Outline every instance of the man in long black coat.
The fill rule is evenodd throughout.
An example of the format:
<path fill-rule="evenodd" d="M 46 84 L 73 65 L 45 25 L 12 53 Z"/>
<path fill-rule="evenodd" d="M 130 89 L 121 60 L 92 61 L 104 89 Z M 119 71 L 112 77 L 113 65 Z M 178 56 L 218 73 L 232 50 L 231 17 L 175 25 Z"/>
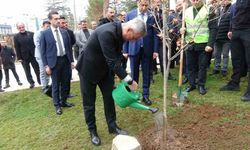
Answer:
<path fill-rule="evenodd" d="M 2 60 L 3 67 L 5 74 L 6 83 L 4 89 L 8 88 L 10 87 L 9 80 L 9 70 L 11 70 L 17 82 L 17 84 L 21 86 L 22 84 L 19 79 L 19 77 L 16 71 L 15 65 L 16 55 L 13 48 L 7 46 L 7 45 L 6 41 L 0 41 L 0 42 L 2 46 L 0 47 L 2 47 L 0 52 L 0 56 Z"/>
<path fill-rule="evenodd" d="M 34 33 L 29 31 L 26 31 L 24 23 L 20 22 L 16 25 L 19 32 L 20 33 L 15 34 L 14 39 L 14 43 L 17 56 L 17 60 L 21 62 L 25 72 L 26 76 L 27 79 L 30 84 L 30 88 L 34 88 L 35 84 L 35 83 L 31 74 L 30 65 L 31 64 L 33 68 L 36 75 L 37 80 L 38 84 L 41 84 L 40 79 L 40 75 L 39 66 L 36 60 L 34 55 L 35 49 L 33 38 Z"/>
<path fill-rule="evenodd" d="M 116 114 L 115 110 L 114 101 L 112 97 L 112 93 L 114 82 L 114 73 L 121 79 L 129 84 L 130 90 L 137 90 L 138 85 L 126 72 L 121 63 L 122 54 L 121 50 L 122 50 L 123 41 L 132 40 L 136 40 L 143 36 L 146 32 L 146 28 L 144 22 L 140 19 L 136 18 L 126 23 L 122 23 L 116 22 L 108 23 L 97 28 L 90 36 L 88 41 L 86 45 L 85 51 L 80 56 L 76 68 L 79 72 L 80 82 L 81 86 L 81 90 L 83 101 L 83 107 L 85 116 L 85 120 L 88 126 L 89 131 L 91 136 L 91 142 L 95 145 L 100 145 L 101 143 L 100 139 L 97 133 L 95 114 L 96 89 L 97 85 L 98 85 L 102 93 L 104 102 L 104 109 L 105 113 L 106 121 L 108 125 L 109 133 L 120 134 L 127 134 L 127 132 L 119 128 L 116 124 Z"/>

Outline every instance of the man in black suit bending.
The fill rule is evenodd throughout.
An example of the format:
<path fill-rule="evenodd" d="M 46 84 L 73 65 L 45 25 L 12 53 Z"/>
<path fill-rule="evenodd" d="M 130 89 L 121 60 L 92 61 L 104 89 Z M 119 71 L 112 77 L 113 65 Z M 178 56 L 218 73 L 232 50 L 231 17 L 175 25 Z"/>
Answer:
<path fill-rule="evenodd" d="M 83 107 L 86 121 L 91 138 L 91 142 L 95 145 L 100 145 L 101 141 L 97 133 L 95 114 L 96 89 L 97 85 L 98 85 L 102 93 L 104 102 L 104 108 L 106 120 L 108 127 L 109 133 L 118 134 L 127 134 L 127 132 L 119 128 L 116 124 L 116 114 L 115 110 L 114 101 L 112 97 L 112 93 L 114 82 L 114 73 L 121 79 L 126 82 L 127 82 L 131 90 L 137 90 L 138 84 L 128 75 L 124 69 L 121 64 L 122 52 L 123 41 L 136 40 L 144 36 L 146 32 L 146 28 L 145 23 L 140 19 L 136 18 L 126 23 L 114 22 L 105 24 L 96 29 L 90 36 L 85 48 L 85 51 L 81 54 L 77 63 L 76 68 L 79 72 L 80 81 L 82 98 L 83 98 Z"/>

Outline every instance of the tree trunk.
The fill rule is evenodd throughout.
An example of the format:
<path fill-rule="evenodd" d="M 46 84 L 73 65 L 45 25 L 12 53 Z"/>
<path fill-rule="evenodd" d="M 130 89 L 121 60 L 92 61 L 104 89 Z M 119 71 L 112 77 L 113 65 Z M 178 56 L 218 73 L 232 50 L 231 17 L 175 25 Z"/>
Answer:
<path fill-rule="evenodd" d="M 105 17 L 106 13 L 107 8 L 108 10 L 109 4 L 109 0 L 104 0 L 103 7 L 103 17 Z"/>
<path fill-rule="evenodd" d="M 167 19 L 169 14 L 164 12 L 168 12 L 169 8 L 169 0 L 163 0 L 162 6 L 163 14 L 163 60 L 164 76 L 164 80 L 163 85 L 164 89 L 163 98 L 163 128 L 161 145 L 161 149 L 165 149 L 165 144 L 163 144 L 167 142 L 167 126 L 168 122 L 167 115 L 167 108 L 168 110 L 167 101 L 168 77 L 169 76 L 170 68 L 171 47 L 169 39 L 169 29 L 167 23 Z M 166 47 L 167 45 L 168 51 L 168 56 L 167 54 L 168 60 L 166 57 L 167 52 Z M 168 61 L 167 66 L 166 63 L 167 59 Z"/>

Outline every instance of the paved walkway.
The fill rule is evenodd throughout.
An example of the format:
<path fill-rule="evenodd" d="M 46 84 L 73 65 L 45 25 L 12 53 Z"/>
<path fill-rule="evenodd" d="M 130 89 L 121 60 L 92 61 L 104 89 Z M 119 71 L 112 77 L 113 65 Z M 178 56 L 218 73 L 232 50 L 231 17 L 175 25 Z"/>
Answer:
<path fill-rule="evenodd" d="M 21 86 L 19 86 L 16 81 L 15 77 L 13 75 L 11 70 L 9 70 L 10 80 L 10 87 L 6 89 L 4 89 L 5 91 L 6 92 L 18 90 L 25 89 L 29 89 L 30 84 L 28 82 L 25 75 L 24 70 L 21 64 L 20 63 L 16 63 L 16 69 L 18 76 L 19 74 L 20 81 L 24 84 Z M 72 73 L 72 76 L 73 80 L 71 81 L 79 81 L 79 78 L 78 73 L 76 69 L 74 69 Z M 35 87 L 39 87 L 41 86 L 37 83 L 36 78 L 36 76 L 32 67 L 31 66 L 31 71 L 33 79 L 35 82 Z M 5 85 L 5 77 L 4 72 L 3 70 L 3 74 L 2 87 L 6 86 Z"/>
<path fill-rule="evenodd" d="M 10 82 L 10 87 L 6 89 L 4 89 L 5 91 L 6 92 L 18 90 L 25 89 L 29 89 L 30 84 L 28 82 L 26 78 L 24 70 L 21 64 L 22 63 L 16 63 L 16 69 L 18 76 L 19 74 L 20 81 L 24 84 L 21 86 L 18 85 L 14 76 L 11 70 L 9 70 Z M 79 81 L 78 71 L 75 69 L 73 69 L 72 76 L 73 80 L 70 81 Z M 35 82 L 35 87 L 40 87 L 36 80 L 36 76 L 33 69 L 31 65 L 30 64 L 31 68 L 31 72 L 33 79 Z M 5 85 L 5 77 L 3 69 L 3 74 L 2 87 L 6 86 Z M 131 73 L 130 72 L 129 65 L 129 61 L 128 59 L 127 66 L 127 72 Z"/>

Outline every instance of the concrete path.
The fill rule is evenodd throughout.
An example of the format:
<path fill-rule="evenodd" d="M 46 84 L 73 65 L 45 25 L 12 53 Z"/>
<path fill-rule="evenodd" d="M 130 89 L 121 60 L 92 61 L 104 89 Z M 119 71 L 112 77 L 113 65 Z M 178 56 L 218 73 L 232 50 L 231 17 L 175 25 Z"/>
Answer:
<path fill-rule="evenodd" d="M 30 84 L 28 82 L 26 78 L 24 70 L 21 64 L 20 63 L 16 63 L 16 69 L 18 76 L 19 74 L 20 81 L 24 84 L 21 86 L 19 86 L 16 81 L 15 76 L 14 78 L 13 74 L 11 70 L 9 70 L 10 82 L 10 87 L 6 89 L 4 89 L 5 91 L 6 92 L 18 90 L 25 89 L 29 89 Z M 76 69 L 74 69 L 72 73 L 72 76 L 73 80 L 71 81 L 79 81 L 79 78 L 78 73 Z M 37 83 L 35 74 L 33 69 L 31 66 L 31 71 L 33 79 L 35 82 L 35 87 L 39 87 L 41 86 Z M 6 86 L 5 85 L 5 77 L 3 69 L 2 72 L 3 70 L 3 74 L 2 87 Z"/>

